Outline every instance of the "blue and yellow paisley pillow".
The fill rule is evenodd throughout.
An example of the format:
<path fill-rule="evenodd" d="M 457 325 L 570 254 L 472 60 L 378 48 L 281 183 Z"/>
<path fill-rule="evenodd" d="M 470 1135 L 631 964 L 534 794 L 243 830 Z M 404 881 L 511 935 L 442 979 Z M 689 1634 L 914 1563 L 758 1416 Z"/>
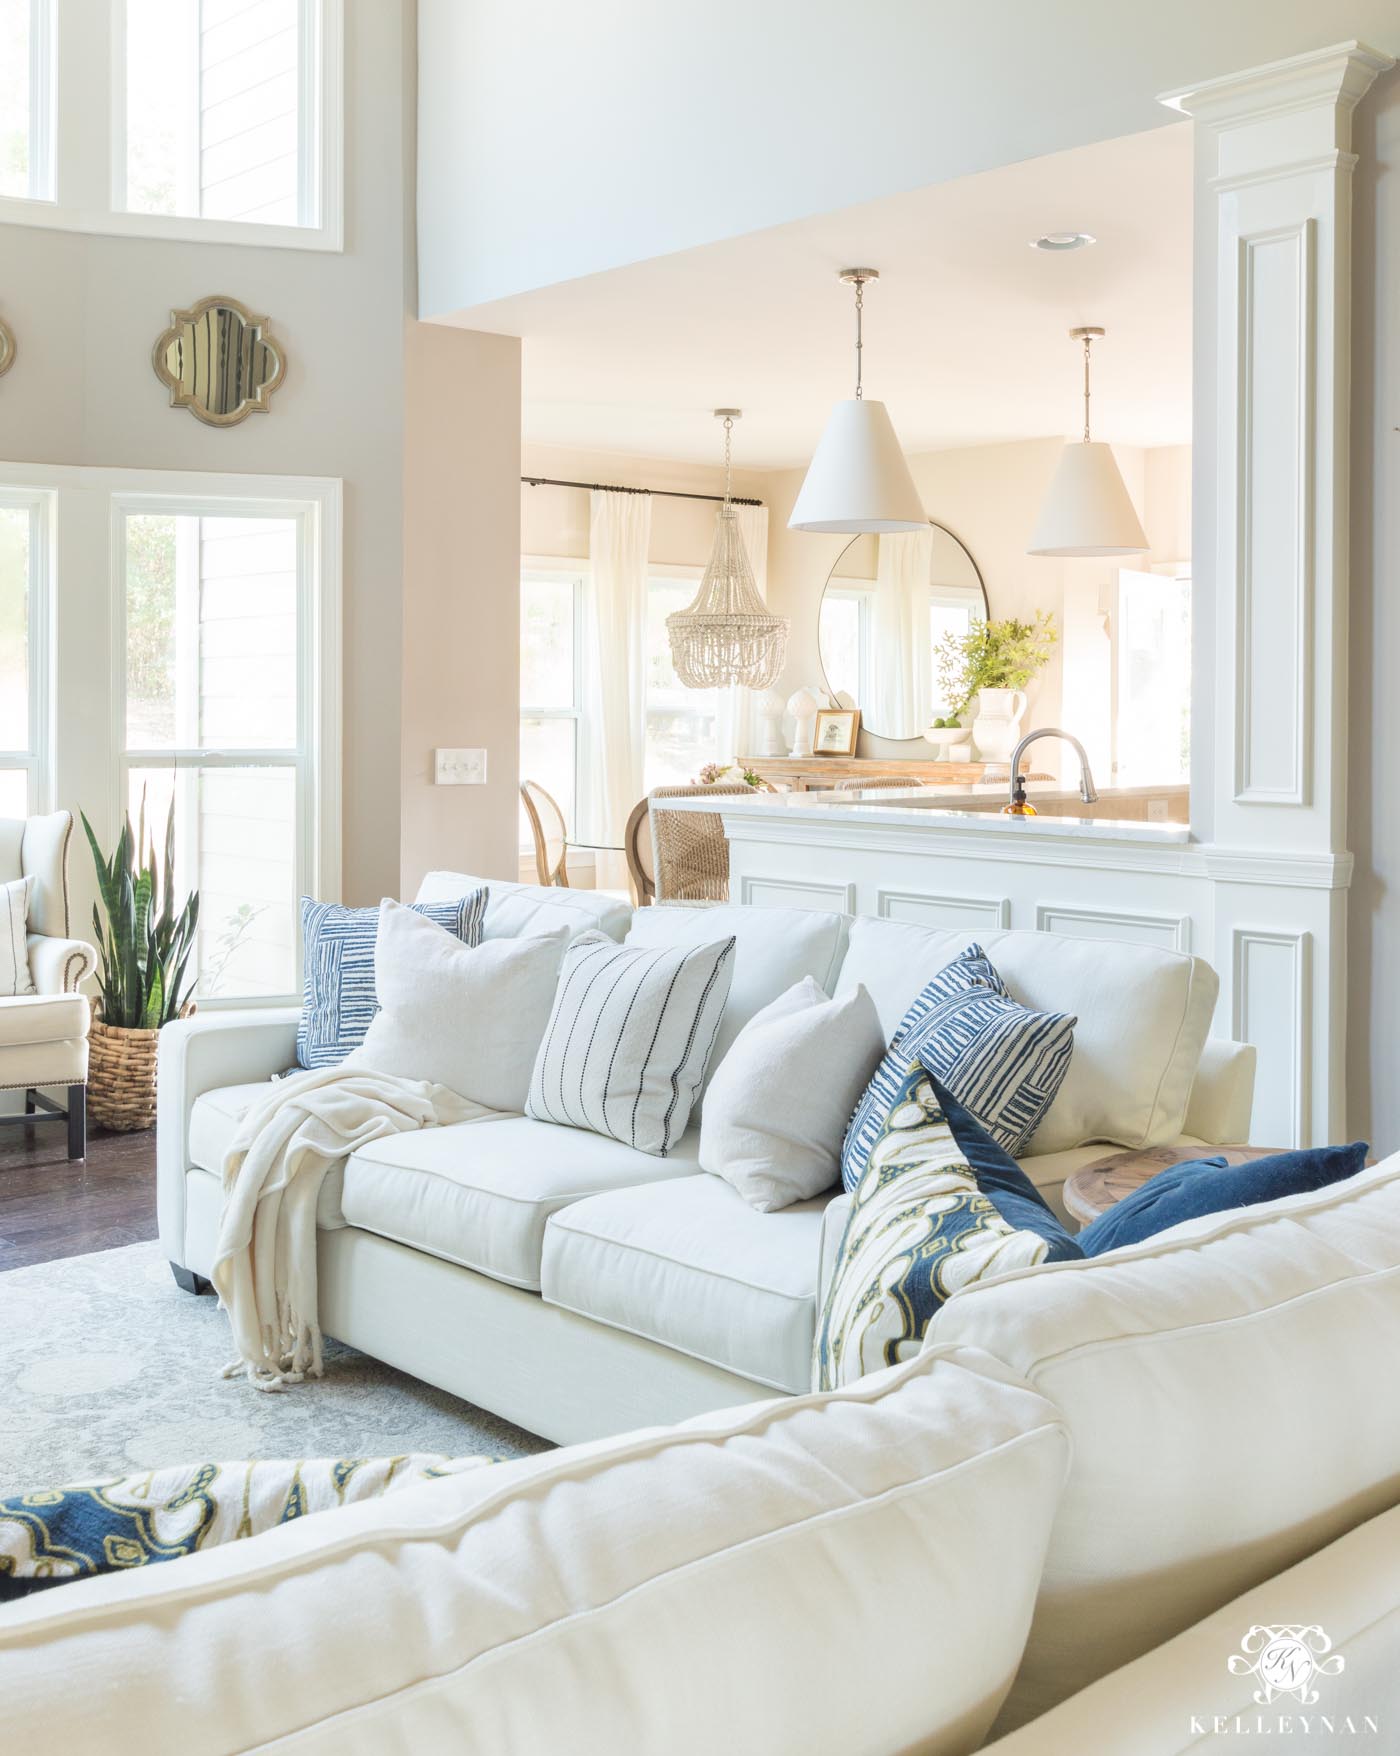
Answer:
<path fill-rule="evenodd" d="M 493 1461 L 484 1457 L 451 1458 L 432 1454 L 407 1454 L 380 1458 L 247 1461 L 179 1466 L 106 1480 L 0 1498 L 0 1604 L 73 1580 L 165 1562 L 254 1535 L 297 1518 L 391 1493 L 422 1481 L 460 1473 Z"/>
<path fill-rule="evenodd" d="M 982 1192 L 936 1096 L 930 1075 L 917 1062 L 904 1076 L 858 1182 L 814 1345 L 813 1389 L 830 1390 L 918 1354 L 930 1322 L 952 1293 L 980 1280 L 1047 1261 L 1053 1245 L 1045 1234 L 1021 1228 L 1004 1217 L 990 1196 Z"/>

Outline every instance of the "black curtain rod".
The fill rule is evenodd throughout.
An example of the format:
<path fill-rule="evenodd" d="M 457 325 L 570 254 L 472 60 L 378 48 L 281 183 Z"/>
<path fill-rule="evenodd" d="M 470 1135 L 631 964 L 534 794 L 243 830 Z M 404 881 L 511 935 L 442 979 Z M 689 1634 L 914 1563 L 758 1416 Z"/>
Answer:
<path fill-rule="evenodd" d="M 723 495 L 631 487 L 625 486 L 529 476 L 521 476 L 521 483 L 532 487 L 544 485 L 587 490 L 671 497 L 722 503 Z M 754 506 L 760 506 L 765 503 L 759 499 L 734 495 L 730 497 L 732 504 Z"/>

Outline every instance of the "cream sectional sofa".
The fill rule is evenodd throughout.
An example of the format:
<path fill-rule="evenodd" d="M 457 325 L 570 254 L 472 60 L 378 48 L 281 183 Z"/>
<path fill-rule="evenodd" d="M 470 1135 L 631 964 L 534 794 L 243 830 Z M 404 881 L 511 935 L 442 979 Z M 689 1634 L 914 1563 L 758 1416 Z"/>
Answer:
<path fill-rule="evenodd" d="M 391 1138 L 361 1149 L 323 1186 L 319 1254 L 321 1318 L 326 1332 L 555 1441 L 568 1443 L 808 1388 L 815 1319 L 846 1215 L 845 1197 L 821 1197 L 770 1215 L 754 1212 L 725 1181 L 698 1169 L 696 1125 L 664 1160 L 584 1131 L 507 1115 Z M 1023 1165 L 1053 1203 L 1070 1171 L 1118 1145 L 1246 1140 L 1255 1059 L 1251 1048 L 1209 1036 L 1218 980 L 1202 960 L 1157 947 L 1027 932 L 977 933 L 1018 999 L 1079 1014 L 1072 1068 Z M 711 1064 L 718 1065 L 748 1017 L 806 975 L 836 994 L 866 985 L 889 1035 L 921 987 L 975 936 L 844 914 L 750 906 L 630 908 L 594 894 L 493 882 L 484 933 L 494 938 L 573 925 L 648 944 L 737 937 L 732 989 Z M 158 1140 L 160 1237 L 179 1279 L 194 1288 L 213 1266 L 223 1154 L 240 1118 L 269 1077 L 294 1063 L 294 1012 L 211 1013 L 168 1026 L 161 1034 Z M 431 873 L 418 900 L 452 898 L 482 881 L 464 874 Z"/>
<path fill-rule="evenodd" d="M 1015 1274 L 953 1296 L 920 1358 L 830 1394 L 777 1398 L 420 1485 L 174 1562 L 61 1586 L 0 1612 L 0 1689 L 7 1749 L 87 1756 L 211 1756 L 275 1749 L 304 1756 L 715 1756 L 968 1756 L 1201 1756 L 1223 1737 L 1269 1735 L 1282 1747 L 1394 1749 L 1400 1737 L 1400 1265 L 1400 1155 L 1324 1191 L 1208 1218 L 1100 1258 Z M 1327 1669 L 1268 1700 L 1257 1635 L 1302 1630 Z"/>

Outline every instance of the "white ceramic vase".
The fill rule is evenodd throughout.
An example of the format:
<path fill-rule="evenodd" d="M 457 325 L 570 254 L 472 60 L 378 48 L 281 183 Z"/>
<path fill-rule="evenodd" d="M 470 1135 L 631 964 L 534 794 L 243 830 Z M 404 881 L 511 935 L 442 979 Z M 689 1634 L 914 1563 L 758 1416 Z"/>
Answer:
<path fill-rule="evenodd" d="M 1027 697 L 1022 690 L 984 688 L 979 692 L 977 713 L 971 728 L 979 758 L 984 761 L 1004 762 L 1009 760 L 1021 735 L 1021 722 L 1027 706 Z"/>

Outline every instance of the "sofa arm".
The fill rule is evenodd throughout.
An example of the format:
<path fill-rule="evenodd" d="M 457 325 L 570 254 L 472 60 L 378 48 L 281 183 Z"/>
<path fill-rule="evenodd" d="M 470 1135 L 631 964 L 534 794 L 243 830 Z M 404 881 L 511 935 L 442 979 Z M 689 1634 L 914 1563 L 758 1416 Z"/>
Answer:
<path fill-rule="evenodd" d="M 81 983 L 96 969 L 97 953 L 93 946 L 86 942 L 38 934 L 28 934 L 27 939 L 28 962 L 37 992 L 44 995 L 77 992 Z"/>
<path fill-rule="evenodd" d="M 294 1064 L 298 1011 L 295 1007 L 200 1014 L 164 1025 L 158 1038 L 157 1104 L 157 1208 L 160 1240 L 169 1260 L 184 1267 L 185 1231 L 185 1181 L 189 1163 L 187 1144 L 190 1113 L 197 1098 L 207 1091 L 271 1078 Z"/>
<path fill-rule="evenodd" d="M 1241 1144 L 1249 1141 L 1257 1054 L 1254 1045 L 1213 1037 L 1207 1039 L 1195 1077 L 1184 1125 L 1184 1133 L 1212 1145 Z"/>

